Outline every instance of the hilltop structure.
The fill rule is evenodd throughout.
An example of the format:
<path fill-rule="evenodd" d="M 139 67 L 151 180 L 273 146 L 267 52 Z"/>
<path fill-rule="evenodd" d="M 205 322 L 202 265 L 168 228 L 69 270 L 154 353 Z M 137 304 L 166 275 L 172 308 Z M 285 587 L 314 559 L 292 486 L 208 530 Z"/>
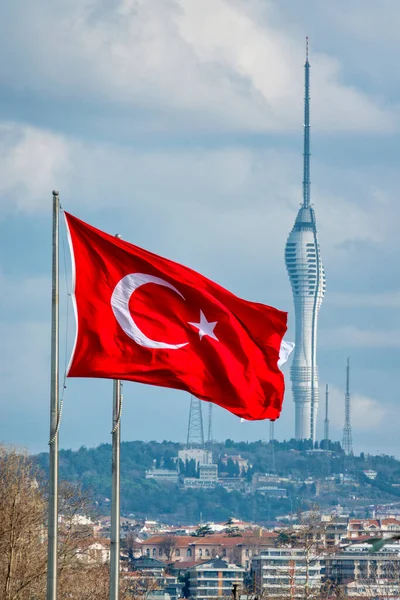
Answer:
<path fill-rule="evenodd" d="M 350 360 L 348 357 L 347 361 L 346 372 L 346 382 L 345 405 L 345 419 L 343 431 L 342 447 L 346 455 L 352 455 L 353 453 L 352 433 L 351 420 L 351 408 L 350 385 Z"/>
<path fill-rule="evenodd" d="M 293 293 L 295 313 L 295 346 L 291 370 L 292 391 L 295 404 L 295 439 L 311 439 L 314 443 L 318 405 L 318 374 L 316 360 L 317 320 L 319 311 L 325 292 L 325 275 L 318 242 L 315 216 L 310 197 L 310 68 L 308 57 L 308 39 L 307 42 L 305 73 L 304 141 L 304 161 L 303 200 L 293 227 L 286 244 L 285 261 Z"/>

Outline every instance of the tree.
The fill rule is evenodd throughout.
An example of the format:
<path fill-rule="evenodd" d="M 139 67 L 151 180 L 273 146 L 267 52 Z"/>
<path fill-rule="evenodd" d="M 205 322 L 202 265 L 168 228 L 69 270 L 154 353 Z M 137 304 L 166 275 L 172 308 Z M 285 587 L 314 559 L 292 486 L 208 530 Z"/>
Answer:
<path fill-rule="evenodd" d="M 206 525 L 200 526 L 193 535 L 196 537 L 204 537 L 208 535 L 212 535 L 214 533 L 210 526 L 207 523 Z"/>
<path fill-rule="evenodd" d="M 159 545 L 160 548 L 166 556 L 168 562 L 171 562 L 173 552 L 176 546 L 176 539 L 174 535 L 165 535 Z"/>
<path fill-rule="evenodd" d="M 27 454 L 0 446 L 0 596 L 2 600 L 41 600 L 45 598 L 47 559 L 46 532 L 47 502 L 46 488 L 41 474 Z M 86 496 L 75 486 L 66 484 L 60 486 L 60 512 L 62 516 L 59 531 L 59 554 L 58 559 L 59 573 L 59 600 L 106 600 L 108 591 L 108 571 L 102 561 L 93 560 L 85 561 L 83 548 L 93 534 L 92 527 L 82 524 L 78 516 L 88 515 L 90 508 Z"/>

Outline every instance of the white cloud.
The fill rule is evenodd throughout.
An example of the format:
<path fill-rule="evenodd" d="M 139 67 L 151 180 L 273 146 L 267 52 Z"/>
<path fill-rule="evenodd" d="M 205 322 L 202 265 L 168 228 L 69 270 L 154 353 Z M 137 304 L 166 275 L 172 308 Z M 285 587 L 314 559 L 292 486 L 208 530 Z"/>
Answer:
<path fill-rule="evenodd" d="M 304 51 L 303 36 L 278 23 L 273 13 L 279 12 L 279 3 L 270 1 L 241 3 L 230 0 L 156 0 L 151 3 L 140 0 L 122 0 L 108 4 L 85 0 L 80 2 L 46 2 L 34 5 L 25 1 L 8 7 L 3 23 L 3 44 L 6 49 L 11 32 L 18 51 L 14 60 L 4 50 L 0 55 L 3 84 L 17 92 L 23 79 L 25 88 L 36 94 L 46 94 L 54 101 L 75 102 L 79 98 L 105 112 L 115 111 L 112 120 L 119 120 L 115 110 L 124 111 L 124 125 L 139 131 L 204 130 L 214 133 L 219 130 L 256 132 L 267 131 L 298 130 L 301 123 Z M 313 99 L 313 122 L 320 131 L 391 131 L 398 126 L 398 114 L 389 107 L 343 80 L 339 60 L 321 53 L 312 55 Z M 15 23 L 14 29 L 7 26 L 10 21 Z"/>
<path fill-rule="evenodd" d="M 26 125 L 22 125 L 14 123 L 0 122 L 0 201 L 3 205 L 18 211 L 27 212 L 33 212 L 42 206 L 56 184 L 65 185 L 70 166 L 68 146 L 61 136 L 53 133 Z"/>

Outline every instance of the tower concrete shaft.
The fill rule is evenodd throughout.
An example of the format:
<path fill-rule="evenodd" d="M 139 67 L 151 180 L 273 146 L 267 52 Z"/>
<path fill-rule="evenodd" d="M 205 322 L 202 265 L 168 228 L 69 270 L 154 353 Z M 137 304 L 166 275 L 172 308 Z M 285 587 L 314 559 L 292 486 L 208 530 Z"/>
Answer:
<path fill-rule="evenodd" d="M 201 400 L 191 395 L 191 400 L 190 407 L 188 428 L 187 439 L 187 448 L 204 448 L 204 433 L 203 426 L 202 409 Z"/>
<path fill-rule="evenodd" d="M 329 396 L 329 387 L 327 383 L 326 385 L 325 398 L 325 410 L 324 431 L 324 443 L 325 441 L 324 448 L 325 450 L 329 450 Z"/>
<path fill-rule="evenodd" d="M 308 59 L 308 39 L 305 67 L 304 137 L 303 200 L 293 227 L 286 244 L 285 253 L 285 262 L 292 288 L 295 312 L 295 346 L 291 370 L 292 391 L 295 404 L 295 439 L 311 439 L 313 443 L 315 439 L 319 395 L 318 390 L 318 373 L 316 361 L 317 333 L 317 322 L 319 310 L 325 293 L 326 282 L 317 235 L 315 215 L 311 202 L 310 159 L 310 65 Z"/>
<path fill-rule="evenodd" d="M 353 453 L 352 431 L 351 422 L 351 407 L 350 384 L 350 361 L 348 357 L 347 361 L 346 372 L 346 382 L 345 405 L 345 421 L 343 430 L 343 434 L 342 447 L 346 455 L 352 455 Z"/>

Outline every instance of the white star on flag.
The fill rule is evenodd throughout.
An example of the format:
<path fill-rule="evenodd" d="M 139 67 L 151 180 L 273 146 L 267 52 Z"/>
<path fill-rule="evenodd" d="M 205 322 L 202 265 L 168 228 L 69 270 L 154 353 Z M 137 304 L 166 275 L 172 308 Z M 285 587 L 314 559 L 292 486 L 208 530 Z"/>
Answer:
<path fill-rule="evenodd" d="M 217 341 L 219 341 L 214 332 L 215 325 L 219 322 L 208 322 L 203 312 L 200 309 L 200 322 L 198 323 L 189 322 L 189 324 L 195 327 L 199 330 L 200 341 L 204 336 L 208 336 Z"/>

